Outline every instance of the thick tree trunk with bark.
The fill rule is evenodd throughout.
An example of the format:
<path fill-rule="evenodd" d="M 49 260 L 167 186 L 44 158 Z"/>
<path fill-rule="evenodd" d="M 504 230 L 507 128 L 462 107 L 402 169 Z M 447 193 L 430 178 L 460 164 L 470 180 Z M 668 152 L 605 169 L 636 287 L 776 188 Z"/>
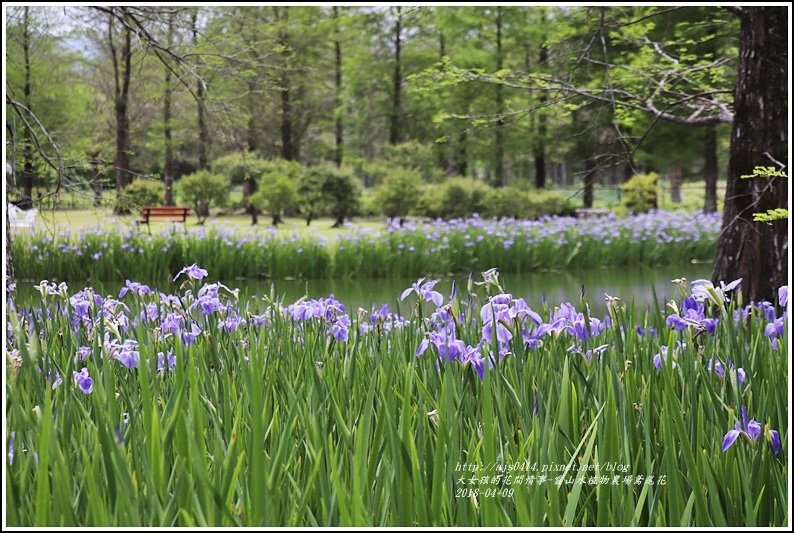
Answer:
<path fill-rule="evenodd" d="M 591 158 L 585 159 L 585 173 L 584 180 L 583 203 L 583 208 L 592 208 L 594 197 L 594 186 L 597 173 L 595 161 Z"/>
<path fill-rule="evenodd" d="M 33 142 L 29 128 L 24 128 L 22 137 L 23 145 L 23 157 L 22 190 L 21 200 L 18 206 L 22 209 L 31 209 L 33 206 L 33 187 L 35 175 L 33 163 Z M 23 95 L 24 99 L 23 103 L 32 115 L 31 91 L 32 92 L 31 82 L 30 45 L 30 36 L 29 27 L 30 19 L 29 6 L 24 6 L 23 29 L 24 78 Z"/>
<path fill-rule="evenodd" d="M 706 129 L 704 147 L 704 169 L 705 191 L 704 212 L 707 213 L 717 211 L 717 189 L 718 169 L 717 140 L 716 129 L 713 125 Z"/>
<path fill-rule="evenodd" d="M 279 32 L 278 43 L 282 48 L 282 59 L 280 83 L 281 119 L 281 155 L 283 159 L 290 161 L 296 159 L 293 144 L 293 125 L 290 78 L 288 73 L 289 63 L 288 65 L 290 51 L 288 42 L 289 36 L 285 29 Z M 286 24 L 288 17 L 288 8 L 284 8 L 280 15 Z"/>
<path fill-rule="evenodd" d="M 165 195 L 164 199 L 165 205 L 175 205 L 174 201 L 173 188 L 174 173 L 173 150 L 171 115 L 171 70 L 166 63 L 165 67 L 164 108 L 163 106 L 164 145 L 164 171 Z M 173 14 L 170 14 L 168 19 L 167 43 L 170 50 L 173 44 L 173 35 L 174 31 L 173 20 Z"/>
<path fill-rule="evenodd" d="M 99 152 L 95 152 L 88 155 L 91 157 L 90 163 L 92 168 L 93 174 L 92 184 L 94 193 L 94 207 L 100 207 L 102 204 L 102 194 L 103 190 L 102 181 L 102 174 L 100 168 Z"/>
<path fill-rule="evenodd" d="M 336 37 L 334 42 L 335 60 L 335 144 L 334 161 L 337 166 L 341 166 L 343 158 L 343 121 L 342 98 L 342 48 L 339 30 L 338 9 L 335 5 L 333 8 L 333 16 L 335 24 L 335 33 Z"/>
<path fill-rule="evenodd" d="M 535 169 L 535 185 L 537 189 L 544 189 L 546 182 L 546 154 L 545 150 L 547 131 L 547 122 L 546 115 L 541 111 L 537 118 L 538 122 L 534 149 Z M 544 45 L 540 48 L 539 65 L 544 66 L 548 59 L 548 48 Z M 545 108 L 545 104 L 547 100 L 547 92 L 542 92 L 539 99 L 541 109 Z"/>
<path fill-rule="evenodd" d="M 197 123 L 198 131 L 199 135 L 197 151 L 198 163 L 198 170 L 209 168 L 208 158 L 209 146 L 209 134 L 205 118 L 205 89 L 204 82 L 201 78 L 197 78 L 196 83 Z M 193 10 L 191 20 L 193 44 L 194 48 L 198 48 L 198 39 L 197 10 Z"/>
<path fill-rule="evenodd" d="M 742 180 L 741 175 L 751 175 L 755 166 L 783 168 L 788 174 L 788 78 L 787 74 L 788 52 L 788 15 L 786 7 L 742 7 L 732 9 L 739 14 L 741 23 L 739 61 L 736 86 L 734 90 L 734 116 L 723 221 L 712 278 L 716 282 L 743 278 L 742 289 L 745 300 L 774 300 L 778 286 L 786 285 L 788 266 L 788 237 L 786 220 L 776 221 L 770 224 L 753 222 L 753 213 L 788 206 L 786 179 L 757 177 Z"/>
<path fill-rule="evenodd" d="M 402 7 L 396 7 L 396 17 L 394 29 L 394 45 L 395 49 L 392 88 L 392 105 L 390 115 L 390 129 L 389 140 L 390 144 L 398 144 L 400 140 L 401 83 L 402 79 L 401 68 L 402 28 Z"/>
<path fill-rule="evenodd" d="M 495 187 L 502 187 L 504 183 L 504 102 L 503 87 L 501 83 L 496 83 L 496 110 L 497 116 L 495 134 L 495 158 L 494 179 L 493 183 Z M 501 71 L 503 67 L 502 32 L 502 9 L 500 6 L 496 8 L 496 67 L 497 71 Z"/>
<path fill-rule="evenodd" d="M 242 191 L 243 195 L 243 201 L 246 206 L 246 212 L 252 217 L 252 225 L 258 225 L 258 215 L 260 212 L 258 208 L 248 201 L 253 194 L 258 191 L 258 185 L 256 179 L 245 179 L 243 182 L 243 187 Z"/>
<path fill-rule="evenodd" d="M 130 211 L 122 203 L 123 190 L 130 182 L 130 129 L 128 113 L 129 89 L 131 74 L 131 32 L 128 26 L 122 27 L 123 43 L 120 51 L 115 50 L 113 17 L 110 17 L 108 28 L 108 41 L 112 58 L 115 82 L 114 105 L 116 124 L 116 158 L 114 165 L 117 194 L 117 202 L 114 210 L 115 214 L 126 214 Z"/>
<path fill-rule="evenodd" d="M 458 136 L 456 160 L 456 171 L 458 175 L 466 177 L 467 173 L 468 162 L 467 143 L 468 134 L 467 129 L 464 129 L 459 132 Z"/>

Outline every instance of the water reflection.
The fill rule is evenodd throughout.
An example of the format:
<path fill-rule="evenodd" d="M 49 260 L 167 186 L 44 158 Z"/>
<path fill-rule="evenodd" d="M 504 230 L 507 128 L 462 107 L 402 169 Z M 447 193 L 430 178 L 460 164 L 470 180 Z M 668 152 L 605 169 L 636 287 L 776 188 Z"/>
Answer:
<path fill-rule="evenodd" d="M 690 264 L 675 267 L 572 270 L 567 271 L 500 275 L 501 284 L 516 297 L 523 297 L 529 305 L 539 308 L 546 302 L 552 307 L 562 301 L 581 302 L 582 293 L 591 306 L 591 311 L 597 315 L 605 313 L 604 294 L 620 297 L 626 304 L 633 300 L 637 312 L 641 312 L 653 303 L 654 289 L 660 305 L 678 295 L 671 279 L 684 277 L 690 280 L 710 277 L 710 265 Z M 333 293 L 350 311 L 362 307 L 369 310 L 373 304 L 388 303 L 394 308 L 401 292 L 417 280 L 411 279 L 382 279 L 378 280 L 311 280 L 307 281 L 281 280 L 270 282 L 224 281 L 230 288 L 241 288 L 241 297 L 264 296 L 273 293 L 290 303 L 304 295 L 317 298 Z M 29 305 L 38 294 L 33 287 L 34 283 L 20 283 L 17 288 L 18 305 Z M 116 282 L 92 283 L 92 286 L 103 294 L 117 295 L 122 284 Z M 435 288 L 447 297 L 451 293 L 452 278 L 442 278 Z M 177 291 L 178 284 L 167 282 L 153 285 L 165 292 Z M 458 286 L 464 293 L 467 285 L 467 277 L 456 277 Z M 87 283 L 70 282 L 69 287 L 72 292 L 82 289 Z M 401 306 L 407 313 L 407 304 Z M 479 274 L 472 279 L 480 280 Z"/>

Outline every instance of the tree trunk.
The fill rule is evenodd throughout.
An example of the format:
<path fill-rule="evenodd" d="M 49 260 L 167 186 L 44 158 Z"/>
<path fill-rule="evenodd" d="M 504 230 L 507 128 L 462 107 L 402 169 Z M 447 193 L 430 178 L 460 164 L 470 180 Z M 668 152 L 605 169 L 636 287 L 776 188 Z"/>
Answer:
<path fill-rule="evenodd" d="M 123 28 L 123 43 L 119 54 L 116 50 L 113 35 L 113 16 L 110 15 L 108 29 L 108 40 L 113 63 L 115 84 L 114 105 L 116 124 L 116 158 L 114 165 L 117 195 L 117 202 L 114 210 L 114 214 L 128 214 L 129 210 L 122 203 L 123 190 L 130 183 L 130 139 L 128 109 L 129 89 L 131 74 L 131 32 L 127 24 Z M 125 8 L 121 8 L 126 17 Z M 118 65 L 121 60 L 122 65 Z"/>
<path fill-rule="evenodd" d="M 93 174 L 92 184 L 94 192 L 94 207 L 101 207 L 102 201 L 102 194 L 103 190 L 102 183 L 102 177 L 100 167 L 99 152 L 95 152 L 88 155 L 92 158 L 90 162 L 92 168 Z"/>
<path fill-rule="evenodd" d="M 502 187 L 504 184 L 504 120 L 503 116 L 504 110 L 504 102 L 503 87 L 501 83 L 496 83 L 496 111 L 497 115 L 495 135 L 495 154 L 494 187 Z M 496 66 L 497 72 L 502 70 L 503 66 L 502 35 L 502 9 L 499 5 L 496 9 Z"/>
<path fill-rule="evenodd" d="M 468 159 L 467 146 L 467 129 L 464 129 L 458 133 L 458 141 L 456 163 L 457 174 L 465 177 L 467 174 Z"/>
<path fill-rule="evenodd" d="M 252 153 L 257 153 L 259 148 L 259 136 L 257 131 L 256 122 L 257 115 L 255 91 L 256 87 L 253 81 L 248 81 L 247 85 L 248 91 L 248 110 L 249 114 L 246 133 L 246 143 L 248 151 Z"/>
<path fill-rule="evenodd" d="M 584 190 L 583 195 L 583 208 L 592 208 L 594 197 L 594 186 L 596 175 L 596 166 L 594 160 L 591 158 L 587 158 L 585 162 Z"/>
<path fill-rule="evenodd" d="M 293 145 L 293 135 L 292 112 L 290 80 L 288 73 L 288 57 L 289 53 L 288 40 L 289 36 L 285 29 L 279 32 L 278 43 L 282 48 L 282 67 L 280 83 L 281 115 L 281 135 L 282 149 L 281 156 L 286 160 L 294 160 L 295 156 Z M 283 18 L 286 23 L 288 16 L 288 8 L 283 9 Z"/>
<path fill-rule="evenodd" d="M 705 200 L 703 209 L 705 213 L 713 212 L 717 211 L 717 188 L 718 168 L 717 141 L 716 128 L 710 125 L 705 132 L 706 135 L 704 147 L 704 167 L 705 189 Z"/>
<path fill-rule="evenodd" d="M 669 174 L 669 178 L 671 189 L 671 202 L 675 204 L 680 204 L 682 200 L 681 195 L 681 165 L 679 161 L 674 161 L 673 166 Z"/>
<path fill-rule="evenodd" d="M 537 135 L 534 148 L 535 170 L 535 185 L 537 189 L 544 189 L 546 184 L 546 165 L 545 148 L 547 132 L 547 120 L 544 111 L 547 99 L 547 94 L 544 90 L 539 97 L 539 106 L 541 110 L 537 118 L 538 122 Z M 548 48 L 543 44 L 540 49 L 539 62 L 539 66 L 545 66 L 548 59 Z M 545 22 L 545 17 L 541 22 Z"/>
<path fill-rule="evenodd" d="M 6 260 L 6 296 L 5 294 L 6 300 L 11 297 L 11 293 L 7 290 L 15 283 L 15 278 L 13 266 L 13 259 L 10 224 L 9 209 L 5 209 L 6 215 L 5 214 L 6 232 L 5 238 Z M 11 312 L 11 309 L 6 311 Z"/>
<path fill-rule="evenodd" d="M 164 105 L 163 111 L 164 137 L 164 172 L 165 194 L 164 201 L 166 205 L 174 205 L 173 184 L 174 175 L 172 130 L 171 119 L 171 71 L 166 63 L 165 70 Z M 173 45 L 173 35 L 174 31 L 173 20 L 173 12 L 168 17 L 167 44 L 170 50 Z"/>
<path fill-rule="evenodd" d="M 208 158 L 209 146 L 209 134 L 205 119 L 205 88 L 203 80 L 198 77 L 196 91 L 197 115 L 197 124 L 199 136 L 198 147 L 198 170 L 209 168 Z M 195 50 L 198 46 L 197 10 L 193 10 L 192 15 L 192 43 Z"/>
<path fill-rule="evenodd" d="M 31 209 L 33 206 L 33 188 L 35 175 L 33 163 L 33 141 L 28 127 L 23 128 L 22 143 L 23 141 L 23 158 L 22 189 L 21 200 L 18 205 L 22 209 Z M 30 38 L 29 27 L 30 21 L 29 6 L 24 6 L 23 29 L 24 76 L 24 85 L 23 90 L 24 104 L 32 115 L 31 89 Z"/>
<path fill-rule="evenodd" d="M 390 144 L 398 144 L 400 141 L 400 119 L 401 97 L 401 70 L 402 24 L 402 7 L 396 7 L 396 17 L 394 29 L 394 42 L 395 50 L 392 89 L 392 106 L 390 116 L 390 131 L 389 140 Z"/>
<path fill-rule="evenodd" d="M 753 213 L 787 206 L 787 183 L 785 179 L 760 177 L 741 179 L 741 175 L 751 175 L 755 166 L 773 166 L 779 170 L 778 162 L 788 173 L 788 78 L 786 74 L 788 59 L 788 15 L 786 7 L 741 7 L 739 13 L 741 23 L 738 73 L 734 94 L 734 115 L 723 220 L 712 278 L 716 282 L 742 278 L 742 290 L 745 301 L 774 300 L 778 286 L 786 285 L 788 265 L 787 258 L 788 246 L 787 221 L 781 220 L 768 224 L 753 222 Z"/>
<path fill-rule="evenodd" d="M 335 5 L 333 8 L 333 16 L 335 24 L 335 32 L 336 38 L 334 42 L 335 58 L 335 144 L 334 161 L 337 166 L 341 166 L 343 158 L 343 120 L 342 97 L 342 51 L 339 34 L 338 9 Z"/>
<path fill-rule="evenodd" d="M 245 179 L 243 182 L 242 195 L 243 193 L 243 204 L 246 205 L 246 212 L 252 217 L 252 225 L 258 225 L 258 215 L 260 212 L 256 206 L 249 202 L 250 197 L 257 191 L 258 187 L 256 179 Z"/>
<path fill-rule="evenodd" d="M 281 129 L 282 151 L 281 156 L 286 160 L 294 160 L 292 132 L 291 108 L 289 82 L 288 76 L 285 71 L 281 78 L 282 87 L 280 91 L 281 95 Z"/>
<path fill-rule="evenodd" d="M 272 226 L 276 227 L 279 224 L 283 222 L 282 218 L 280 214 L 281 213 L 276 213 L 272 215 Z"/>

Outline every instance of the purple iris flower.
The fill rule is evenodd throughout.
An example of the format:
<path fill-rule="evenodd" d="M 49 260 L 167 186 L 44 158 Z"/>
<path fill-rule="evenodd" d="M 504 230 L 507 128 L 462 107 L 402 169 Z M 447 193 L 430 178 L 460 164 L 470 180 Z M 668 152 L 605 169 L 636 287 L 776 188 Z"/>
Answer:
<path fill-rule="evenodd" d="M 657 331 L 654 327 L 650 326 L 646 328 L 640 327 L 642 326 L 637 326 L 636 329 L 638 336 L 642 337 L 646 335 L 652 338 L 656 338 L 658 335 Z"/>
<path fill-rule="evenodd" d="M 423 283 L 426 278 L 421 278 L 414 283 L 409 289 L 405 289 L 401 295 L 401 302 L 413 292 L 416 293 L 420 300 L 421 301 L 432 301 L 437 307 L 441 307 L 443 304 L 443 296 L 438 291 L 434 291 L 433 288 L 438 282 L 437 280 L 433 280 Z"/>
<path fill-rule="evenodd" d="M 151 303 L 147 303 L 142 313 L 142 317 L 144 321 L 153 321 L 157 319 L 159 315 L 159 312 L 157 304 Z"/>
<path fill-rule="evenodd" d="M 778 454 L 781 449 L 781 443 L 779 433 L 777 430 L 767 430 L 767 437 L 769 441 L 772 448 L 774 454 Z"/>
<path fill-rule="evenodd" d="M 267 325 L 269 322 L 269 317 L 265 314 L 260 315 L 251 315 L 252 324 L 257 327 L 261 327 Z"/>
<path fill-rule="evenodd" d="M 192 306 L 191 304 L 191 309 L 198 307 L 200 307 L 203 314 L 208 315 L 212 314 L 222 308 L 222 304 L 218 297 L 210 295 L 206 295 L 200 297 Z"/>
<path fill-rule="evenodd" d="M 467 365 L 471 365 L 481 380 L 484 380 L 485 366 L 485 360 L 482 356 L 481 351 L 481 345 L 479 344 L 475 346 L 466 346 L 458 356 L 459 363 L 465 368 Z"/>
<path fill-rule="evenodd" d="M 784 318 L 782 317 L 767 324 L 765 328 L 764 333 L 770 340 L 772 347 L 776 352 L 779 348 L 779 343 L 778 338 L 783 336 L 784 328 Z"/>
<path fill-rule="evenodd" d="M 331 330 L 333 336 L 337 341 L 342 342 L 346 342 L 349 337 L 349 329 L 351 321 L 348 315 L 344 314 L 339 316 L 335 323 L 332 325 Z"/>
<path fill-rule="evenodd" d="M 93 381 L 89 374 L 88 369 L 84 366 L 80 372 L 74 371 L 73 374 L 73 378 L 80 391 L 87 395 L 91 393 L 93 389 Z"/>
<path fill-rule="evenodd" d="M 238 315 L 232 313 L 223 320 L 219 322 L 219 327 L 224 330 L 229 332 L 234 331 L 240 327 L 240 326 L 245 324 L 245 320 Z"/>
<path fill-rule="evenodd" d="M 513 312 L 518 319 L 522 322 L 528 318 L 535 322 L 538 325 L 543 324 L 543 321 L 540 315 L 534 311 L 528 306 L 523 298 L 518 298 L 513 301 L 514 303 Z"/>
<path fill-rule="evenodd" d="M 53 381 L 53 378 L 52 371 L 48 371 L 47 381 L 52 381 L 51 387 L 53 391 L 63 383 L 63 380 L 59 372 L 56 369 L 55 373 L 55 377 Z"/>
<path fill-rule="evenodd" d="M 194 264 L 186 267 L 179 271 L 173 279 L 175 282 L 179 276 L 184 273 L 191 279 L 200 280 L 208 275 L 208 271 L 200 267 L 195 263 Z"/>
<path fill-rule="evenodd" d="M 196 323 L 191 322 L 191 327 L 190 331 L 185 330 L 182 334 L 182 339 L 184 344 L 190 344 L 188 345 L 194 344 L 197 338 L 202 332 L 198 327 Z"/>
<path fill-rule="evenodd" d="M 161 324 L 160 328 L 163 333 L 171 333 L 175 335 L 179 334 L 182 330 L 184 322 L 184 318 L 182 315 L 175 313 L 168 313 L 167 315 Z"/>
<path fill-rule="evenodd" d="M 138 350 L 138 342 L 134 340 L 128 339 L 123 342 L 123 344 L 117 347 L 112 357 L 122 363 L 123 366 L 128 369 L 133 369 L 139 367 L 140 354 Z"/>
<path fill-rule="evenodd" d="M 663 367 L 668 357 L 669 350 L 668 346 L 664 345 L 660 347 L 660 352 L 655 355 L 653 359 L 653 363 L 657 370 L 662 370 Z M 676 368 L 677 364 L 675 360 L 681 346 L 676 346 L 672 351 L 672 358 L 671 364 L 672 368 Z"/>
<path fill-rule="evenodd" d="M 778 293 L 779 305 L 784 308 L 788 307 L 787 306 L 788 300 L 788 286 L 784 285 L 778 289 Z"/>
<path fill-rule="evenodd" d="M 722 446 L 722 452 L 727 451 L 742 434 L 752 442 L 756 441 L 763 431 L 761 425 L 753 419 L 748 421 L 747 411 L 745 406 L 741 406 L 741 423 L 737 422 L 732 430 L 730 430 L 725 434 Z M 774 454 L 778 454 L 781 449 L 780 437 L 778 431 L 767 429 L 766 436 L 770 443 Z"/>
<path fill-rule="evenodd" d="M 705 307 L 703 303 L 692 296 L 688 296 L 682 303 L 682 314 L 672 314 L 667 317 L 666 324 L 678 331 L 691 327 L 704 330 L 712 335 L 716 330 L 718 320 L 705 317 Z"/>
<path fill-rule="evenodd" d="M 121 298 L 129 292 L 141 296 L 152 292 L 150 288 L 146 285 L 141 283 L 128 280 L 125 281 L 125 286 L 121 288 L 118 297 Z"/>
<path fill-rule="evenodd" d="M 712 357 L 707 364 L 707 369 L 716 374 L 721 378 L 725 378 L 726 371 L 719 359 L 715 357 Z M 738 385 L 741 387 L 744 383 L 746 379 L 746 373 L 742 367 L 736 369 L 736 376 Z M 735 367 L 729 359 L 726 363 L 729 369 L 733 369 Z"/>
<path fill-rule="evenodd" d="M 502 343 L 507 343 L 512 339 L 513 335 L 507 327 L 500 322 L 496 322 L 496 330 L 495 330 L 497 342 Z M 487 343 L 493 342 L 493 322 L 487 322 L 482 329 L 482 340 Z"/>
<path fill-rule="evenodd" d="M 176 358 L 173 353 L 173 349 L 169 349 L 165 355 L 163 352 L 158 352 L 157 357 L 157 368 L 158 372 L 161 372 L 167 368 L 169 370 L 173 369 L 176 363 Z"/>
<path fill-rule="evenodd" d="M 89 318 L 90 301 L 85 300 L 73 302 L 74 312 L 75 318 L 82 320 Z"/>
<path fill-rule="evenodd" d="M 12 431 L 9 436 L 8 454 L 9 464 L 13 464 L 14 460 L 15 444 L 15 438 L 16 432 Z"/>
<path fill-rule="evenodd" d="M 735 280 L 727 285 L 721 281 L 719 287 L 715 287 L 711 281 L 702 279 L 692 281 L 691 286 L 692 296 L 700 302 L 709 301 L 719 306 L 724 305 L 728 300 L 726 294 L 740 286 L 742 278 Z"/>
<path fill-rule="evenodd" d="M 75 361 L 81 362 L 86 360 L 90 356 L 92 352 L 91 348 L 87 346 L 79 346 L 76 352 Z"/>

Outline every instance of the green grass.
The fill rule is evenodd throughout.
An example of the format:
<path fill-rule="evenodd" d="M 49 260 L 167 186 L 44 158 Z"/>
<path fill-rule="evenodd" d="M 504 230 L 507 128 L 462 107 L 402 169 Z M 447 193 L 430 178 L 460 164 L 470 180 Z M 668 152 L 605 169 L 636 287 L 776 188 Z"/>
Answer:
<path fill-rule="evenodd" d="M 10 526 L 565 526 L 787 526 L 787 458 L 773 455 L 763 435 L 755 444 L 741 437 L 726 454 L 719 450 L 724 433 L 736 423 L 740 405 L 746 405 L 752 417 L 780 432 L 784 450 L 788 441 L 787 346 L 774 351 L 763 334 L 763 316 L 736 325 L 729 309 L 716 313 L 721 319 L 715 335 L 668 331 L 658 310 L 635 321 L 624 307 L 613 314 L 613 326 L 581 346 L 610 345 L 602 357 L 589 360 L 567 350 L 573 341 L 565 333 L 544 337 L 542 347 L 530 350 L 514 336 L 509 355 L 478 379 L 472 367 L 443 361 L 439 370 L 432 348 L 417 358 L 416 347 L 432 326 L 410 299 L 402 304 L 409 326 L 359 335 L 354 313 L 348 341 L 334 341 L 322 319 L 294 322 L 269 303 L 242 295 L 228 304 L 249 322 L 233 332 L 220 329 L 221 314 L 204 315 L 187 309 L 192 299 L 185 291 L 176 307 L 155 295 L 124 298 L 133 317 L 148 303 L 197 321 L 204 332 L 193 345 L 162 333 L 158 321 L 132 323 L 121 336 L 140 342 L 140 366 L 129 371 L 105 352 L 101 334 L 124 311 L 120 308 L 101 317 L 92 303 L 90 326 L 71 327 L 66 295 L 42 298 L 40 318 L 10 316 L 14 336 L 6 389 L 6 431 L 15 435 L 13 463 L 6 459 L 6 510 Z M 476 300 L 464 297 L 449 304 L 456 313 L 458 337 L 473 345 L 480 337 Z M 714 355 L 747 370 L 747 383 L 741 388 L 731 376 L 722 379 L 707 370 L 705 362 Z M 653 367 L 653 354 L 679 340 L 687 345 L 660 370 Z M 70 376 L 85 365 L 94 381 L 91 395 L 80 393 Z M 156 371 L 156 354 L 173 348 L 177 364 L 172 371 Z M 657 327 L 659 338 L 635 335 L 636 325 Z M 88 360 L 76 364 L 75 353 L 79 345 L 92 347 Z M 270 324 L 256 328 L 249 315 L 265 314 Z M 52 389 L 56 371 L 64 382 Z"/>
<path fill-rule="evenodd" d="M 44 233 L 54 234 L 67 231 L 77 236 L 81 231 L 93 230 L 98 227 L 102 229 L 131 230 L 136 227 L 135 222 L 139 217 L 135 215 L 117 216 L 107 209 L 76 209 L 69 210 L 41 211 L 37 216 L 36 229 Z M 382 230 L 386 228 L 386 222 L 380 218 L 356 218 L 351 224 L 341 228 L 333 228 L 334 219 L 325 217 L 315 218 L 310 226 L 306 225 L 305 219 L 294 217 L 284 217 L 284 222 L 276 228 L 278 235 L 290 236 L 294 233 L 300 236 L 316 236 L 332 239 L 353 229 L 361 229 Z M 244 230 L 251 230 L 251 218 L 247 215 L 219 215 L 211 217 L 205 225 L 215 223 Z M 150 223 L 151 233 L 157 233 L 167 229 L 171 226 L 170 221 L 153 219 Z M 263 233 L 272 227 L 270 216 L 260 215 L 257 229 Z M 201 228 L 195 216 L 189 216 L 185 226 L 189 230 Z M 142 231 L 147 232 L 147 228 L 143 226 Z"/>
<path fill-rule="evenodd" d="M 334 239 L 325 238 L 322 231 L 273 230 L 265 227 L 242 230 L 238 226 L 189 228 L 187 235 L 179 228 L 151 235 L 136 228 L 126 229 L 123 223 L 75 233 L 69 227 L 55 235 L 40 231 L 16 231 L 12 239 L 13 260 L 21 279 L 37 281 L 41 279 L 78 280 L 165 280 L 186 265 L 196 262 L 213 271 L 221 279 L 284 279 L 417 277 L 427 274 L 469 274 L 497 265 L 505 272 L 521 272 L 630 265 L 666 265 L 713 258 L 719 224 L 719 216 L 661 212 L 623 219 L 604 218 L 579 221 L 569 218 L 535 221 L 470 219 L 465 221 L 422 223 L 390 228 L 363 227 L 334 230 Z"/>

